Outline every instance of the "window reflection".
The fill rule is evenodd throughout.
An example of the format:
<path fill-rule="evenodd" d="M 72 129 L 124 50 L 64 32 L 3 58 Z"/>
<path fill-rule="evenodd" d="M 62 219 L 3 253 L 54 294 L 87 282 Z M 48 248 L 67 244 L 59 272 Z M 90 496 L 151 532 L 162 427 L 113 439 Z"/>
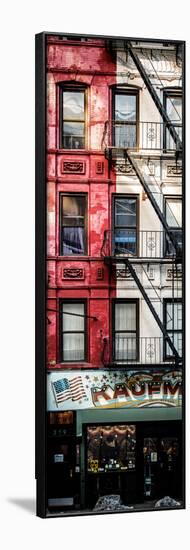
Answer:
<path fill-rule="evenodd" d="M 172 124 L 173 125 L 178 136 L 181 141 L 182 139 L 182 96 L 180 92 L 170 92 L 166 91 L 164 95 L 165 95 L 165 103 L 166 111 Z M 175 149 L 175 144 L 173 139 L 168 129 L 166 129 L 166 149 L 171 150 Z"/>
<path fill-rule="evenodd" d="M 85 145 L 85 92 L 80 90 L 74 90 L 66 91 L 65 89 L 62 93 L 62 147 L 68 149 L 84 149 Z"/>
<path fill-rule="evenodd" d="M 166 220 L 169 227 L 171 231 L 178 250 L 180 253 L 182 250 L 182 201 L 180 197 L 178 198 L 165 198 L 165 204 Z M 174 255 L 175 253 L 174 246 L 169 237 L 166 233 L 165 240 L 165 252 L 167 256 Z"/>
<path fill-rule="evenodd" d="M 137 143 L 137 93 L 129 93 L 119 92 L 115 94 L 114 119 L 114 143 L 116 147 L 136 147 Z"/>

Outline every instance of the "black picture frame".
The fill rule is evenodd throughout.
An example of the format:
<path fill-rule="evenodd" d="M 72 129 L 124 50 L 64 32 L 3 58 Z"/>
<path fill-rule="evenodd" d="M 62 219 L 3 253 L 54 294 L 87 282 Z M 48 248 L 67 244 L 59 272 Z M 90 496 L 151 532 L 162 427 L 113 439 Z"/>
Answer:
<path fill-rule="evenodd" d="M 185 304 L 186 295 L 185 290 L 185 268 L 186 264 L 185 251 L 186 240 L 185 231 L 185 138 L 186 134 L 185 115 L 185 61 L 186 43 L 182 40 L 178 40 L 132 37 L 95 35 L 87 34 L 55 32 L 43 32 L 35 35 L 35 52 L 36 56 L 35 65 L 35 161 L 35 193 L 36 197 L 35 204 L 36 213 L 35 220 L 35 254 L 36 258 L 35 269 L 36 284 L 35 305 L 35 336 L 36 340 L 35 353 L 35 466 L 35 474 L 37 490 L 36 495 L 36 514 L 42 518 L 61 516 L 74 516 L 70 513 L 62 514 L 49 514 L 47 506 L 47 455 L 46 451 L 47 441 L 46 410 L 46 320 L 47 316 L 46 305 L 46 223 L 47 219 L 46 212 L 46 91 L 46 40 L 49 35 L 57 35 L 76 38 L 80 37 L 106 39 L 108 42 L 113 39 L 146 41 L 148 43 L 154 43 L 158 42 L 179 44 L 182 48 L 183 68 L 183 80 L 182 84 L 183 96 L 183 135 L 182 172 L 183 218 L 183 278 L 182 282 L 183 294 L 182 308 L 183 314 L 183 386 L 182 427 L 183 437 L 182 445 L 183 451 L 183 470 L 182 474 L 183 480 L 183 504 L 182 508 L 186 508 L 185 471 L 186 467 L 185 454 L 185 436 L 186 428 L 185 405 L 186 401 L 185 394 L 185 315 L 186 311 Z M 74 513 L 75 516 L 88 515 L 87 511 Z M 153 511 L 152 508 L 147 507 L 145 511 Z M 113 512 L 101 512 L 105 514 Z M 160 511 L 165 509 L 160 507 Z M 176 508 L 166 508 L 174 510 Z M 88 513 L 92 515 L 93 511 Z"/>

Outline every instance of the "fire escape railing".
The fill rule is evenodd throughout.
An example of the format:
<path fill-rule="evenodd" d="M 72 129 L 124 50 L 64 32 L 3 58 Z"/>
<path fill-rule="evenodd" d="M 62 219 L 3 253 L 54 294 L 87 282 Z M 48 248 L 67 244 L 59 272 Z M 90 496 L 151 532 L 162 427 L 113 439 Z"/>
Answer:
<path fill-rule="evenodd" d="M 142 150 L 153 151 L 163 151 L 168 153 L 173 152 L 179 152 L 181 148 L 178 141 L 176 142 L 171 134 L 170 129 L 174 127 L 180 141 L 182 134 L 182 125 L 176 123 L 174 126 L 172 123 L 168 123 L 152 121 L 142 121 L 130 122 L 113 120 L 105 122 L 104 142 L 103 144 L 106 148 L 106 156 L 108 156 L 111 148 L 112 158 L 114 158 L 114 152 L 116 152 L 118 156 L 123 156 L 123 149 L 129 148 L 138 151 Z"/>
<path fill-rule="evenodd" d="M 132 44 L 124 41 L 124 50 L 129 53 L 154 102 L 159 114 L 162 118 L 162 122 L 144 122 L 115 120 L 111 122 L 106 122 L 105 126 L 104 139 L 101 141 L 105 151 L 105 156 L 110 163 L 114 160 L 122 158 L 130 164 L 134 174 L 140 182 L 161 223 L 166 236 L 173 252 L 174 259 L 181 261 L 182 243 L 182 235 L 173 231 L 168 225 L 165 214 L 163 212 L 163 195 L 159 185 L 155 182 L 157 188 L 156 192 L 151 178 L 151 174 L 146 174 L 143 169 L 139 164 L 139 154 L 141 150 L 155 151 L 175 153 L 176 163 L 182 150 L 182 128 L 181 124 L 173 124 L 151 81 L 151 79 Z M 169 346 L 176 361 L 180 361 L 180 356 L 179 351 L 174 344 L 144 287 L 141 280 L 133 266 L 135 253 L 144 255 L 143 247 L 137 251 L 137 236 L 134 232 L 123 237 L 122 233 L 118 234 L 114 233 L 114 241 L 111 236 L 111 255 L 123 254 L 123 261 L 131 276 L 137 285 L 155 320 L 163 335 L 164 340 Z M 105 246 L 110 245 L 109 239 L 104 234 L 104 241 L 101 253 L 107 255 Z M 145 254 L 148 255 L 147 248 L 145 245 Z M 154 67 L 153 65 L 153 72 L 158 76 Z"/>
<path fill-rule="evenodd" d="M 158 95 L 144 66 L 139 57 L 137 52 L 134 49 L 131 43 L 127 42 L 126 46 L 126 50 L 130 55 L 140 74 L 159 112 L 161 116 L 163 121 L 166 125 L 170 134 L 174 141 L 176 145 L 177 149 L 182 150 L 182 143 L 181 138 L 176 130 L 175 125 L 172 124 L 167 112 Z M 156 71 L 153 66 L 154 71 L 156 75 Z"/>
<path fill-rule="evenodd" d="M 166 258 L 172 261 L 176 259 L 175 249 L 170 239 L 168 239 L 168 235 L 164 231 L 144 230 L 137 231 L 134 229 L 117 228 L 113 230 L 105 230 L 101 251 L 101 255 L 105 257 L 129 258 L 137 258 L 147 260 L 153 260 L 157 259 L 159 260 Z M 178 256 L 181 256 L 182 246 L 182 229 L 177 229 L 172 231 L 175 235 L 175 243 L 177 240 L 178 248 Z"/>
<path fill-rule="evenodd" d="M 139 337 L 137 336 L 133 337 L 118 335 L 113 336 L 112 351 L 111 357 L 107 352 L 106 346 L 104 348 L 102 360 L 103 364 L 117 363 L 133 363 L 153 365 L 164 363 L 165 364 L 175 363 L 175 357 L 169 343 L 162 337 L 151 336 L 147 337 Z M 181 357 L 181 335 L 179 332 L 178 337 L 178 347 L 179 357 Z"/>

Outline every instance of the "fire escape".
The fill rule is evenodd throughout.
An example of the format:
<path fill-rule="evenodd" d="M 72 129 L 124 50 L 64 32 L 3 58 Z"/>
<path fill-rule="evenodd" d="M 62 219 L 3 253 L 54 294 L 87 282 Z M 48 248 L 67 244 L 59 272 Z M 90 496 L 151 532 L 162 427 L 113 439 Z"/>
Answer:
<path fill-rule="evenodd" d="M 118 143 L 115 137 L 116 120 L 107 124 L 107 141 L 104 145 L 105 156 L 109 163 L 110 169 L 116 161 L 123 162 L 129 166 L 139 181 L 143 189 L 144 195 L 150 202 L 162 227 L 162 231 L 138 231 L 137 236 L 132 229 L 125 234 L 125 239 L 118 238 L 112 230 L 105 231 L 102 249 L 105 263 L 110 266 L 112 273 L 118 264 L 122 265 L 139 290 L 162 334 L 162 338 L 140 338 L 137 343 L 135 338 L 124 342 L 124 353 L 117 354 L 112 350 L 112 361 L 109 359 L 110 364 L 120 362 L 148 364 L 172 363 L 176 366 L 180 364 L 182 360 L 181 352 L 177 347 L 175 342 L 154 305 L 156 301 L 163 305 L 161 298 L 155 287 L 149 274 L 151 264 L 168 265 L 171 269 L 171 279 L 172 299 L 174 304 L 176 287 L 178 292 L 180 287 L 182 272 L 182 231 L 180 227 L 175 231 L 169 227 L 163 207 L 164 195 L 158 181 L 149 166 L 152 152 L 163 157 L 174 160 L 177 167 L 181 167 L 182 147 L 182 138 L 181 125 L 172 123 L 164 106 L 160 99 L 155 86 L 138 53 L 138 49 L 131 43 L 123 41 L 123 50 L 130 56 L 152 99 L 161 118 L 161 122 L 138 122 L 139 141 L 134 137 L 134 132 L 130 133 L 131 126 L 123 124 L 122 129 L 122 143 Z M 139 263 L 147 280 L 149 291 L 143 282 L 138 269 Z M 114 42 L 109 42 L 108 46 L 112 54 L 116 54 L 117 42 L 114 49 Z M 155 83 L 159 77 L 153 65 Z M 150 288 L 155 294 L 155 300 L 151 297 Z M 167 356 L 163 351 L 166 347 L 169 352 Z M 145 161 L 149 152 L 151 156 Z M 146 149 L 146 157 L 142 153 Z M 147 270 L 144 269 L 147 263 Z"/>

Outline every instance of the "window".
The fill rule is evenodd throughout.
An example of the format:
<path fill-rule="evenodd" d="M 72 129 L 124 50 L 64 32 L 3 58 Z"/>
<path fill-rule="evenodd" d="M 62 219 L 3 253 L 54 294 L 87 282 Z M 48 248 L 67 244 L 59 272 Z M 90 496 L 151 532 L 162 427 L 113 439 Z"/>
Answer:
<path fill-rule="evenodd" d="M 81 89 L 71 88 L 69 89 L 65 87 L 65 89 L 61 88 L 60 114 L 61 122 L 61 129 L 60 144 L 62 148 L 67 149 L 85 149 L 85 90 L 80 88 Z"/>
<path fill-rule="evenodd" d="M 114 200 L 114 254 L 118 254 L 137 255 L 137 197 L 120 196 L 116 196 Z"/>
<path fill-rule="evenodd" d="M 87 199 L 87 195 L 80 195 L 76 194 L 64 195 L 61 194 L 61 246 L 60 255 L 82 255 L 86 254 L 86 216 L 87 208 L 86 210 Z"/>
<path fill-rule="evenodd" d="M 132 147 L 137 147 L 137 132 L 138 110 L 138 91 L 133 91 L 119 90 L 114 92 L 114 99 L 113 104 L 114 110 L 113 117 L 114 121 L 113 126 L 113 144 L 117 147 L 125 147 L 123 148 Z"/>
<path fill-rule="evenodd" d="M 172 91 L 164 90 L 164 106 L 167 113 L 181 141 L 182 139 L 182 93 L 179 91 Z M 164 138 L 165 148 L 171 150 L 175 149 L 174 141 L 169 131 L 167 129 L 164 133 Z"/>
<path fill-rule="evenodd" d="M 136 465 L 136 425 L 123 424 L 125 425 L 93 425 L 87 426 L 87 471 L 95 474 L 99 472 L 113 471 L 134 470 Z"/>
<path fill-rule="evenodd" d="M 182 302 L 178 299 L 173 300 L 169 299 L 164 299 L 164 325 L 180 357 L 182 354 Z M 166 343 L 164 353 L 166 359 L 172 357 L 173 353 L 168 343 Z"/>
<path fill-rule="evenodd" d="M 85 361 L 85 335 L 86 331 L 85 322 L 85 313 L 86 311 L 84 302 L 69 302 L 65 301 L 61 303 L 61 360 L 66 362 Z"/>
<path fill-rule="evenodd" d="M 181 252 L 182 250 L 182 201 L 181 197 L 165 197 L 165 213 L 166 221 L 171 231 L 176 243 L 178 251 Z M 175 249 L 167 234 L 165 236 L 165 255 L 168 256 L 175 254 Z"/>
<path fill-rule="evenodd" d="M 121 301 L 115 302 L 114 307 L 114 320 L 113 343 L 113 356 L 115 361 L 127 361 L 138 360 L 138 350 L 139 346 L 138 337 L 138 300 L 133 301 L 127 300 L 129 301 Z"/>

